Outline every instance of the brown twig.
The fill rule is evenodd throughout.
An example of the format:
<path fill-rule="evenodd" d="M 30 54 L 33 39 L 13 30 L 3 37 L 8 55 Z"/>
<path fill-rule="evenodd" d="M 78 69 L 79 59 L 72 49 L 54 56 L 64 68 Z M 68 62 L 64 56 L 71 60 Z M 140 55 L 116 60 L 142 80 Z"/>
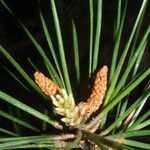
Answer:
<path fill-rule="evenodd" d="M 101 121 L 100 121 L 102 117 L 102 115 L 100 114 L 98 115 L 89 122 L 89 123 L 82 125 L 81 129 L 85 130 L 89 130 L 90 129 L 96 124 L 99 122 L 99 125 Z"/>
<path fill-rule="evenodd" d="M 52 140 L 57 141 L 61 141 L 71 139 L 73 139 L 77 136 L 74 134 L 64 134 L 60 135 L 54 135 L 52 136 Z"/>

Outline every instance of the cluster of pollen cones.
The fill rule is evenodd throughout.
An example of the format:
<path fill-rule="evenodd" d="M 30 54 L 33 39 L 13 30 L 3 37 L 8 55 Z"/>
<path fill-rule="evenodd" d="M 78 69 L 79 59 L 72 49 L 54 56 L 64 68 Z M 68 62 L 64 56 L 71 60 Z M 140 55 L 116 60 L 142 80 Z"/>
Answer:
<path fill-rule="evenodd" d="M 46 95 L 51 97 L 52 101 L 55 106 L 55 110 L 58 114 L 63 116 L 62 121 L 66 123 L 71 126 L 76 126 L 83 123 L 89 118 L 92 113 L 98 110 L 101 105 L 102 105 L 107 88 L 107 76 L 108 68 L 107 66 L 103 66 L 98 72 L 95 79 L 91 93 L 89 97 L 86 101 L 82 102 L 81 102 L 77 105 L 75 105 L 75 102 L 73 97 L 70 93 L 69 96 L 65 90 L 66 89 L 61 89 L 57 84 L 48 78 L 40 72 L 36 72 L 34 73 L 35 81 L 40 88 Z"/>

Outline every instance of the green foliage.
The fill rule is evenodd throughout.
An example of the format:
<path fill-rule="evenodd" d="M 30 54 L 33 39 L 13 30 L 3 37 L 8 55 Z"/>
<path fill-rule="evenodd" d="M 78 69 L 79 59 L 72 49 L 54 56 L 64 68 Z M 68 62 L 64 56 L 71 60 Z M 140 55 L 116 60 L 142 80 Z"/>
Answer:
<path fill-rule="evenodd" d="M 110 147 L 114 149 L 125 150 L 134 150 L 134 149 L 129 147 L 122 144 L 120 144 L 109 139 L 108 139 L 96 134 L 90 133 L 86 131 L 82 131 L 83 134 L 95 143 L 102 149 L 104 149 L 102 145 L 108 145 L 106 146 Z M 109 149 L 107 147 L 104 148 Z"/>
<path fill-rule="evenodd" d="M 78 87 L 80 83 L 80 67 L 79 54 L 78 43 L 77 34 L 76 27 L 74 21 L 72 21 L 72 25 L 73 35 L 73 39 L 74 53 L 74 58 L 75 66 L 76 76 Z"/>
<path fill-rule="evenodd" d="M 9 120 L 11 120 L 25 127 L 37 132 L 40 132 L 40 130 L 32 125 L 33 124 L 30 124 L 26 122 L 11 115 L 3 111 L 0 111 L 0 116 L 7 118 Z"/>
<path fill-rule="evenodd" d="M 0 116 L 15 124 L 15 127 L 13 131 L 0 127 L 0 133 L 3 133 L 0 139 L 0 149 L 14 149 L 41 148 L 52 149 L 63 148 L 66 150 L 72 149 L 75 147 L 79 147 L 81 139 L 85 142 L 85 138 L 93 142 L 103 150 L 107 150 L 111 147 L 112 149 L 133 150 L 130 146 L 145 149 L 150 149 L 149 144 L 135 141 L 132 140 L 132 137 L 141 136 L 150 136 L 150 131 L 144 128 L 150 125 L 150 120 L 146 118 L 150 117 L 150 111 L 142 113 L 145 104 L 150 96 L 150 82 L 145 86 L 139 97 L 135 99 L 131 99 L 131 93 L 135 91 L 137 86 L 150 75 L 150 67 L 144 69 L 138 73 L 138 69 L 140 64 L 149 39 L 150 29 L 150 25 L 149 25 L 138 43 L 138 38 L 141 31 L 142 23 L 148 4 L 148 0 L 143 0 L 133 28 L 123 49 L 120 48 L 123 31 L 123 27 L 125 26 L 125 19 L 127 12 L 128 0 L 124 4 L 121 0 L 117 0 L 116 17 L 113 36 L 113 52 L 109 71 L 110 70 L 108 83 L 108 87 L 102 109 L 98 115 L 98 123 L 102 122 L 98 127 L 98 133 L 91 133 L 83 130 L 79 131 L 75 134 L 70 133 L 71 131 L 67 128 L 67 134 L 53 135 L 53 131 L 50 135 L 45 132 L 49 125 L 54 127 L 58 130 L 62 129 L 63 125 L 58 121 L 59 117 L 55 120 L 51 118 L 53 114 L 50 114 L 46 106 L 45 108 L 45 112 L 41 112 L 30 106 L 24 103 L 19 99 L 14 96 L 11 96 L 0 90 L 0 101 L 5 101 L 8 105 L 12 105 L 16 108 L 40 120 L 42 127 L 36 127 L 30 122 L 9 112 L 6 112 L 0 109 Z M 54 21 L 55 28 L 58 46 L 59 55 L 57 56 L 56 50 L 45 18 L 42 12 L 41 4 L 39 1 L 39 14 L 41 23 L 54 63 L 51 62 L 45 51 L 32 34 L 21 21 L 14 14 L 4 1 L 0 0 L 1 3 L 21 27 L 31 42 L 35 47 L 35 52 L 39 53 L 48 72 L 52 80 L 62 88 L 65 88 L 69 94 L 74 93 L 70 80 L 70 73 L 66 59 L 64 46 L 59 19 L 56 8 L 55 1 L 53 0 L 49 0 Z M 94 73 L 98 70 L 99 64 L 100 46 L 100 42 L 103 37 L 101 35 L 102 20 L 104 15 L 102 14 L 103 6 L 103 0 L 97 0 L 97 8 L 95 9 L 93 0 L 89 0 L 90 20 L 89 53 L 88 61 L 89 63 L 88 73 L 89 81 L 93 78 Z M 8 73 L 12 77 L 29 93 L 32 94 L 31 88 L 40 95 L 44 99 L 48 99 L 32 79 L 21 66 L 1 44 L 0 46 L 0 52 L 10 63 L 25 81 L 21 81 L 17 74 L 8 69 L 7 67 L 2 64 L 1 65 Z M 79 49 L 77 29 L 74 21 L 72 19 L 73 54 L 74 54 L 73 60 L 75 67 L 76 84 L 80 89 L 81 78 L 80 53 Z M 29 135 L 28 137 L 18 134 L 19 126 L 25 127 L 33 132 L 31 133 L 41 134 L 37 136 L 33 136 Z M 41 68 L 38 68 L 30 58 L 27 58 L 34 71 L 40 71 Z M 109 122 L 111 114 L 116 116 Z M 119 143 L 115 140 L 119 140 L 122 139 L 122 143 Z M 118 111 L 114 111 L 116 107 Z M 96 12 L 96 17 L 94 13 L 94 12 Z M 128 63 L 126 65 L 126 59 Z"/>
<path fill-rule="evenodd" d="M 59 123 L 50 119 L 49 117 L 44 114 L 43 114 L 36 110 L 32 108 L 27 105 L 26 105 L 12 97 L 5 93 L 1 91 L 0 92 L 0 98 L 5 101 L 11 104 L 12 105 L 13 105 L 18 108 L 34 116 L 34 117 L 38 117 L 36 118 L 43 120 L 48 123 L 53 125 L 54 126 L 59 127 L 57 128 L 62 128 L 60 124 L 59 126 Z"/>

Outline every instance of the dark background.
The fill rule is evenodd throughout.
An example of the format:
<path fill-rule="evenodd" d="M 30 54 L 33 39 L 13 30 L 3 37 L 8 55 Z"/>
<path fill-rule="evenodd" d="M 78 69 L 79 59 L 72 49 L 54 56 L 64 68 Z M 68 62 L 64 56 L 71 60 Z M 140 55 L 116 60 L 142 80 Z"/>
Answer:
<path fill-rule="evenodd" d="M 78 101 L 87 97 L 87 85 L 88 67 L 89 33 L 89 4 L 87 0 L 56 0 L 57 9 L 60 21 L 64 43 L 65 50 L 72 84 L 74 84 L 75 76 L 74 66 L 72 57 L 73 55 L 71 19 L 74 19 L 76 24 L 78 35 L 79 48 L 80 52 L 81 74 L 81 95 L 79 96 L 76 94 L 79 92 L 74 90 Z M 47 74 L 47 73 L 40 56 L 36 51 L 36 49 L 22 30 L 16 22 L 14 18 L 6 11 L 4 7 L 0 3 L 0 42 L 2 46 L 4 46 L 26 71 L 33 78 L 34 69 L 32 68 L 27 60 L 27 57 L 31 58 L 35 64 L 41 68 L 41 72 Z M 45 48 L 46 52 L 51 60 L 51 57 L 42 28 L 38 12 L 38 8 L 39 8 L 37 0 L 8 0 L 4 1 L 10 6 L 16 16 L 19 17 L 24 24 L 34 36 L 41 45 Z M 116 9 L 117 7 L 115 1 L 107 0 L 103 2 L 103 15 L 102 32 L 100 46 L 100 54 L 99 67 L 105 64 L 110 65 L 112 53 L 113 45 L 113 37 L 114 19 L 116 16 Z M 37 101 L 37 97 L 36 93 L 31 95 L 24 91 L 14 79 L 10 77 L 6 71 L 1 67 L 0 70 L 0 89 L 21 100 L 25 103 L 30 105 L 34 103 L 33 107 L 40 110 L 42 109 L 42 100 Z M 121 41 L 121 51 L 129 36 L 140 8 L 142 0 L 133 0 L 129 1 L 123 34 Z M 44 0 L 46 1 L 42 1 L 42 9 L 47 22 L 48 22 L 50 33 L 56 49 L 57 49 L 57 45 L 54 26 L 50 8 L 49 1 Z M 150 64 L 150 48 L 148 43 L 143 59 L 140 66 L 139 71 L 144 68 L 148 67 Z M 148 9 L 144 18 L 141 32 L 139 37 L 139 41 L 149 23 L 150 14 Z M 12 71 L 19 75 L 15 70 L 0 53 L 0 64 L 2 64 Z M 137 92 L 141 91 L 145 84 L 148 80 L 148 78 L 138 87 Z M 1 107 L 5 110 L 6 104 L 4 103 Z M 31 116 L 23 115 L 27 117 L 29 121 Z M 24 81 L 21 76 L 20 80 Z"/>

